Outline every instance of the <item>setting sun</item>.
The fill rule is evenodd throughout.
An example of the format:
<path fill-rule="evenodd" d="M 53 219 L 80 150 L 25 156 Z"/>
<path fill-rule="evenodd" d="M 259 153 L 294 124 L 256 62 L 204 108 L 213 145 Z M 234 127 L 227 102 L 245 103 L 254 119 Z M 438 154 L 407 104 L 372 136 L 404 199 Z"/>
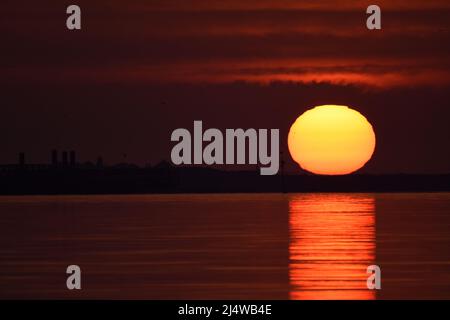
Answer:
<path fill-rule="evenodd" d="M 288 137 L 288 145 L 291 156 L 303 169 L 316 174 L 329 175 L 342 175 L 351 173 L 361 168 L 370 160 L 375 148 L 375 134 L 371 125 L 365 117 L 360 113 L 346 106 L 334 105 L 324 105 L 313 108 L 307 111 L 297 118 L 290 129 Z"/>

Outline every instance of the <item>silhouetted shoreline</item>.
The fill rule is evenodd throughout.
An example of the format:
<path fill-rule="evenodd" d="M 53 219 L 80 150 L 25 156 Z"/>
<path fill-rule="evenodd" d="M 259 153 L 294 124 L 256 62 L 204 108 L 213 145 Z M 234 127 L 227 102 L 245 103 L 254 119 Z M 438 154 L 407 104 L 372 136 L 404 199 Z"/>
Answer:
<path fill-rule="evenodd" d="M 68 166 L 34 165 L 22 165 L 0 166 L 0 195 L 102 194 L 191 193 L 253 193 L 306 192 L 441 192 L 450 191 L 450 174 L 434 175 L 391 174 L 383 175 L 354 174 L 345 176 L 322 176 L 303 174 L 294 175 L 290 174 L 270 176 L 261 176 L 258 171 L 224 171 L 211 168 L 199 167 L 174 167 L 165 161 L 156 166 L 142 168 L 134 165 L 124 164 L 108 167 L 101 165 L 80 165 Z"/>

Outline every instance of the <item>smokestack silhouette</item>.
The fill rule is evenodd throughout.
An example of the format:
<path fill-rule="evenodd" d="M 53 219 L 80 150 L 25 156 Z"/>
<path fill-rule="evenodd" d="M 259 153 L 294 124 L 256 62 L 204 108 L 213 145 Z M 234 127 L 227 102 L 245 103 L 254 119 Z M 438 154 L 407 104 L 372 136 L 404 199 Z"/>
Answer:
<path fill-rule="evenodd" d="M 75 166 L 76 162 L 76 156 L 75 151 L 71 150 L 73 151 L 70 151 L 70 157 L 69 155 L 70 161 L 69 159 L 70 165 L 71 166 Z"/>
<path fill-rule="evenodd" d="M 63 166 L 67 166 L 68 164 L 68 155 L 67 151 L 63 151 L 62 154 L 62 162 Z"/>
<path fill-rule="evenodd" d="M 54 149 L 53 151 L 52 149 L 51 158 L 51 162 L 52 166 L 57 166 L 58 164 L 58 155 L 57 155 L 58 153 L 56 149 Z"/>
<path fill-rule="evenodd" d="M 19 155 L 19 164 L 21 167 L 25 166 L 25 154 L 24 152 L 20 152 Z"/>

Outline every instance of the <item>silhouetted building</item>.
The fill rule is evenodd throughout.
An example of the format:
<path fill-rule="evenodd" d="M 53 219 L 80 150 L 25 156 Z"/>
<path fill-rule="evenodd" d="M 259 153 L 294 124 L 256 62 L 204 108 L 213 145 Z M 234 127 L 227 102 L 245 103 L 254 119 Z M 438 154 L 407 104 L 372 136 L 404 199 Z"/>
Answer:
<path fill-rule="evenodd" d="M 75 166 L 76 162 L 76 156 L 75 151 L 71 150 L 73 151 L 70 151 L 69 160 L 70 166 Z"/>
<path fill-rule="evenodd" d="M 67 166 L 68 164 L 68 155 L 67 151 L 63 151 L 62 154 L 62 164 L 63 166 Z"/>
<path fill-rule="evenodd" d="M 23 167 L 24 165 L 25 167 L 25 154 L 24 152 L 20 152 L 19 155 L 19 166 Z"/>
<path fill-rule="evenodd" d="M 58 164 L 58 153 L 56 149 L 54 149 L 53 151 L 52 149 L 51 158 L 51 162 L 52 166 L 57 166 Z"/>

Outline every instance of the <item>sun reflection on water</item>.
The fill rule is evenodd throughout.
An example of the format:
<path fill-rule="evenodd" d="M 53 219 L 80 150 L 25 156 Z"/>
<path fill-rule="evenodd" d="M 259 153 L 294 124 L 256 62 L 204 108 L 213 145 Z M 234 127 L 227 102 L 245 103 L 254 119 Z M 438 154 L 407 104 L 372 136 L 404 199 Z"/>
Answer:
<path fill-rule="evenodd" d="M 289 200 L 289 213 L 290 241 L 289 250 L 290 260 L 289 273 L 291 288 L 290 299 L 375 299 L 375 291 L 366 289 L 366 281 L 369 276 L 366 272 L 367 266 L 374 264 L 375 254 L 375 205 L 374 196 L 367 194 L 307 194 L 303 195 L 292 195 Z"/>

